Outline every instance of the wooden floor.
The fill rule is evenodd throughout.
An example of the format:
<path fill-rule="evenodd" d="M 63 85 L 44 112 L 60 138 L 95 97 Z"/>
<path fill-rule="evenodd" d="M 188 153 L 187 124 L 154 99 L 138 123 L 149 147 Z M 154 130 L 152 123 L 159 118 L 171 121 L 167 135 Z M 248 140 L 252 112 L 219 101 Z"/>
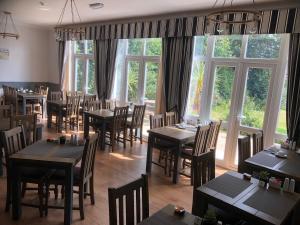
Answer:
<path fill-rule="evenodd" d="M 108 225 L 108 195 L 107 191 L 108 187 L 114 187 L 119 186 L 138 178 L 140 174 L 145 173 L 147 146 L 147 142 L 141 145 L 138 141 L 133 148 L 127 147 L 127 149 L 120 148 L 112 154 L 107 147 L 106 151 L 102 151 L 98 150 L 96 155 L 95 170 L 95 184 L 96 204 L 92 207 L 88 198 L 85 201 L 85 220 L 80 220 L 79 211 L 73 211 L 73 225 Z M 189 179 L 181 176 L 177 185 L 172 184 L 170 177 L 165 176 L 162 168 L 153 165 L 153 171 L 149 179 L 150 203 L 150 215 L 169 203 L 182 206 L 190 212 L 192 203 L 192 189 Z M 13 221 L 9 213 L 4 212 L 6 185 L 6 178 L 0 177 L 0 225 L 7 225 L 17 224 L 28 225 L 54 225 L 63 224 L 63 210 L 59 210 L 49 209 L 49 215 L 40 219 L 38 209 L 26 207 L 22 207 L 23 213 L 20 221 Z M 44 138 L 53 137 L 57 136 L 53 130 L 45 129 Z M 217 167 L 217 176 L 226 171 Z M 36 193 L 26 193 L 27 199 Z M 74 196 L 74 205 L 78 202 L 77 196 Z"/>

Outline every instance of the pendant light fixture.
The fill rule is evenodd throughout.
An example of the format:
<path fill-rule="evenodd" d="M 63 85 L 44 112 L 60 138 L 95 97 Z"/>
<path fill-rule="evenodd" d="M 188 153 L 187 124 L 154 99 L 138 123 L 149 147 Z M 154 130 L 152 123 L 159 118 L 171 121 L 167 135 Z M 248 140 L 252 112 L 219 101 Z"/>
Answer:
<path fill-rule="evenodd" d="M 54 28 L 55 32 L 55 37 L 57 41 L 60 41 L 61 40 L 61 36 L 60 34 L 61 32 L 65 32 L 69 34 L 71 40 L 76 40 L 78 36 L 83 35 L 85 35 L 85 31 L 83 28 L 77 27 L 76 28 L 76 24 L 75 17 L 77 17 L 79 23 L 81 23 L 81 19 L 75 0 L 66 0 L 66 1 L 59 17 L 56 27 Z M 62 26 L 62 24 L 65 12 L 68 5 L 69 2 L 72 19 L 72 25 L 75 25 L 72 27 L 66 27 Z"/>
<path fill-rule="evenodd" d="M 210 25 L 212 23 L 216 25 L 217 30 L 219 34 L 222 34 L 225 30 L 229 30 L 230 25 L 246 25 L 246 26 L 251 29 L 248 29 L 250 34 L 253 34 L 257 32 L 258 25 L 261 20 L 262 14 L 260 11 L 255 9 L 255 0 L 252 0 L 252 7 L 249 8 L 244 10 L 242 9 L 229 9 L 233 7 L 233 1 L 235 0 L 215 0 L 215 2 L 212 8 L 216 8 L 219 2 L 223 3 L 222 4 L 222 8 L 224 9 L 217 10 L 207 15 L 207 19 L 208 23 L 207 25 Z M 224 7 L 228 7 L 229 6 L 231 7 L 228 9 Z"/>
<path fill-rule="evenodd" d="M 1 13 L 0 28 L 0 37 L 4 38 L 14 38 L 18 39 L 19 37 L 18 31 L 17 30 L 13 19 L 12 16 L 11 12 L 4 11 Z"/>

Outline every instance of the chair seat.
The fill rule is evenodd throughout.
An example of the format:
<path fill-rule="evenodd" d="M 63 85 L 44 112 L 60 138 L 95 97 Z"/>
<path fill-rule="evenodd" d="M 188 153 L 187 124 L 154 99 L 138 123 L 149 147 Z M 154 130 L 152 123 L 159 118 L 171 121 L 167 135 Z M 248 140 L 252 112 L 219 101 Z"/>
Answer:
<path fill-rule="evenodd" d="M 37 168 L 29 167 L 22 167 L 20 171 L 21 171 L 21 176 L 24 180 L 25 179 L 39 180 L 49 175 L 53 172 L 53 170 Z"/>
<path fill-rule="evenodd" d="M 53 183 L 60 184 L 64 184 L 65 180 L 65 171 L 63 170 L 57 170 L 51 175 L 50 180 L 51 180 L 50 183 L 55 182 Z M 73 174 L 74 184 L 76 184 L 78 183 L 80 179 L 80 175 L 81 167 L 76 166 L 75 168 L 74 166 Z"/>

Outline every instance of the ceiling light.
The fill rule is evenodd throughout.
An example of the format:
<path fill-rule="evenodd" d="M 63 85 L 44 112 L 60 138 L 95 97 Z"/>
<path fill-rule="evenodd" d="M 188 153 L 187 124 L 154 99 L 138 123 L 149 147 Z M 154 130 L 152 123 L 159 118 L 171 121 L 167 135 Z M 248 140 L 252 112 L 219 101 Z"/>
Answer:
<path fill-rule="evenodd" d="M 99 9 L 104 7 L 104 4 L 99 2 L 97 2 L 89 4 L 89 7 L 93 9 Z"/>
<path fill-rule="evenodd" d="M 223 9 L 215 11 L 207 15 L 208 24 L 212 23 L 216 24 L 218 33 L 221 34 L 224 30 L 228 30 L 231 24 L 232 25 L 236 25 L 234 24 L 241 25 L 246 25 L 251 27 L 249 33 L 252 34 L 256 33 L 258 25 L 261 20 L 262 14 L 259 10 L 256 10 L 254 6 L 255 2 L 254 1 L 256 0 L 252 0 L 252 9 L 245 9 L 247 10 L 239 9 L 225 9 L 226 6 L 228 6 L 227 2 L 230 2 L 230 7 L 234 6 L 233 5 L 233 1 L 235 0 L 221 0 L 219 1 L 222 1 L 222 7 Z M 241 16 L 241 18 L 230 19 L 231 15 L 248 15 L 245 17 Z M 216 1 L 215 2 L 213 6 L 215 9 L 218 4 L 219 0 L 214 0 Z"/>
<path fill-rule="evenodd" d="M 1 13 L 0 20 L 0 37 L 4 38 L 9 37 L 15 38 L 18 39 L 19 37 L 19 35 L 14 22 L 12 16 L 11 12 L 4 11 Z M 9 29 L 10 25 L 12 29 L 9 30 Z"/>
<path fill-rule="evenodd" d="M 66 1 L 59 17 L 56 27 L 54 28 L 55 30 L 55 36 L 57 41 L 61 41 L 60 32 L 65 32 L 69 33 L 71 41 L 72 40 L 77 40 L 75 39 L 79 36 L 77 35 L 85 35 L 85 30 L 81 28 L 77 28 L 76 26 L 75 19 L 75 15 L 77 15 L 79 24 L 81 22 L 81 18 L 79 14 L 79 13 L 75 0 L 66 0 Z M 64 16 L 65 11 L 69 1 L 70 3 L 70 9 L 72 16 L 72 24 L 75 25 L 74 27 L 70 28 L 66 28 L 62 26 L 62 24 Z"/>

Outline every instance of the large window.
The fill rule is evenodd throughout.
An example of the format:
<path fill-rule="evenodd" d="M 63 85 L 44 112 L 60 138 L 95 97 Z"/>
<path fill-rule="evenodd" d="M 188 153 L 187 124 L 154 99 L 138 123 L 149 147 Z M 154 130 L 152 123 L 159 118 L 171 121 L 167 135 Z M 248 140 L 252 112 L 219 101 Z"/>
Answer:
<path fill-rule="evenodd" d="M 75 76 L 72 80 L 71 78 L 72 86 L 72 90 L 77 91 L 82 91 L 83 93 L 94 94 L 96 93 L 95 78 L 95 72 L 94 49 L 94 45 L 93 41 L 85 40 L 87 41 L 75 41 L 71 43 L 71 47 L 73 51 L 72 57 L 74 76 Z"/>
<path fill-rule="evenodd" d="M 286 94 L 286 77 L 284 80 L 284 73 L 286 65 L 288 40 L 288 35 L 231 35 L 229 36 L 205 36 L 195 37 L 194 50 L 191 79 L 186 116 L 187 119 L 198 117 L 203 121 L 212 120 L 222 120 L 223 124 L 217 145 L 216 158 L 225 161 L 230 161 L 234 158 L 237 138 L 239 134 L 251 134 L 260 130 L 264 131 L 266 135 L 265 141 L 267 145 L 271 144 L 274 140 L 279 138 L 284 139 L 286 136 L 286 120 L 285 116 Z"/>

